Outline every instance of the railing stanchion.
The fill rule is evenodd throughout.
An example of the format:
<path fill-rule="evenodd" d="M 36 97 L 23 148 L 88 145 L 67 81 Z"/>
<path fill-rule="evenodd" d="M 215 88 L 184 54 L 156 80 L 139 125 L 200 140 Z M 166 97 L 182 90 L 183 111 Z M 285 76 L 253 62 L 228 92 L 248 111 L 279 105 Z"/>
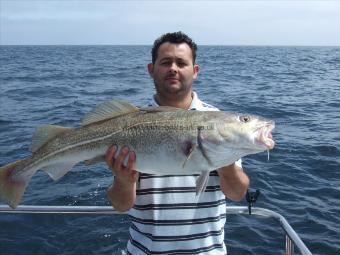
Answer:
<path fill-rule="evenodd" d="M 86 215 L 91 214 L 104 215 L 121 214 L 116 211 L 110 206 L 30 206 L 24 205 L 18 206 L 15 210 L 9 207 L 4 205 L 0 205 L 0 213 L 21 214 L 73 214 Z M 296 246 L 301 254 L 302 255 L 312 255 L 312 254 L 294 230 L 283 216 L 271 210 L 263 208 L 252 207 L 251 216 L 260 216 L 268 218 L 274 218 L 280 223 L 281 227 L 285 232 L 286 236 L 286 248 L 285 255 L 294 255 L 294 247 Z M 240 214 L 249 215 L 249 208 L 245 206 L 228 206 L 226 212 L 228 214 L 232 214 L 236 215 Z"/>

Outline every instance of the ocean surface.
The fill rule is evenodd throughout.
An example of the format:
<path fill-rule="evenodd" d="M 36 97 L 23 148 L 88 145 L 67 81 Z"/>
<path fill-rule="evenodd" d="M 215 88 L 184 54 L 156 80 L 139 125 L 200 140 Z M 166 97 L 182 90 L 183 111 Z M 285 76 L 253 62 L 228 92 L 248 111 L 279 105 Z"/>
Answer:
<path fill-rule="evenodd" d="M 199 46 L 197 63 L 202 67 L 198 78 L 194 83 L 194 89 L 203 100 L 216 106 L 222 110 L 256 114 L 276 120 L 276 129 L 272 132 L 277 144 L 268 161 L 266 152 L 243 158 L 244 171 L 250 176 L 252 188 L 261 190 L 256 206 L 275 210 L 287 219 L 313 254 L 340 255 L 340 47 L 251 47 Z M 147 73 L 146 64 L 150 62 L 150 46 L 0 46 L 0 165 L 28 156 L 31 138 L 36 127 L 42 124 L 52 124 L 74 127 L 78 126 L 83 115 L 98 104 L 112 98 L 127 100 L 139 106 L 146 105 L 154 93 L 153 83 Z M 128 217 L 124 215 L 103 216 L 17 215 L 0 214 L 0 255 L 77 254 L 123 254 L 128 237 Z M 30 205 L 109 205 L 105 191 L 114 179 L 104 163 L 89 167 L 80 163 L 59 181 L 53 182 L 43 170 L 37 172 L 26 191 L 21 204 Z M 284 254 L 284 233 L 276 221 L 259 217 L 237 216 L 227 216 L 225 241 L 230 255 L 255 254 Z M 245 201 L 239 203 L 227 202 L 231 205 L 247 205 Z"/>

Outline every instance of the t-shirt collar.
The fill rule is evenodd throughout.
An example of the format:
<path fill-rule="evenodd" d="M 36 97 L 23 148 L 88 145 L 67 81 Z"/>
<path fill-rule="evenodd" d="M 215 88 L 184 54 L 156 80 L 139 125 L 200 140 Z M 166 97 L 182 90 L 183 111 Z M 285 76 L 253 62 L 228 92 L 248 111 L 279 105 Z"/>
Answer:
<path fill-rule="evenodd" d="M 202 103 L 198 97 L 196 92 L 193 91 L 192 94 L 192 100 L 191 104 L 189 108 L 189 110 L 197 110 L 201 108 L 202 108 Z M 159 106 L 156 100 L 155 99 L 155 94 L 152 98 L 152 99 L 149 104 L 149 106 Z"/>

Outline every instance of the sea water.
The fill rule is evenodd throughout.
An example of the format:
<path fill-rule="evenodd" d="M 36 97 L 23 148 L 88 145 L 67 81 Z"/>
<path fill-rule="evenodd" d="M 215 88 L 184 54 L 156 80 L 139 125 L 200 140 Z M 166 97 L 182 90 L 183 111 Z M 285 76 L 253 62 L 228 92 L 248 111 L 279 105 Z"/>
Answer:
<path fill-rule="evenodd" d="M 251 187 L 262 191 L 256 205 L 276 211 L 286 217 L 313 254 L 340 255 L 340 47 L 255 47 L 199 46 L 197 62 L 200 66 L 200 73 L 193 87 L 201 99 L 223 110 L 257 114 L 277 121 L 273 135 L 277 143 L 268 160 L 266 152 L 243 158 L 243 166 L 251 181 Z M 0 165 L 28 156 L 31 138 L 36 126 L 44 124 L 52 124 L 74 127 L 78 126 L 83 115 L 101 102 L 115 98 L 129 101 L 138 106 L 145 106 L 154 95 L 154 86 L 145 66 L 151 61 L 150 46 L 0 46 Z M 105 216 L 16 215 L 0 214 L 0 254 L 19 255 L 56 254 L 123 254 L 128 238 L 128 217 L 123 215 Z M 31 205 L 109 205 L 105 192 L 114 179 L 105 164 L 90 166 L 79 164 L 59 181 L 54 182 L 41 170 L 34 176 L 20 204 Z M 225 228 L 225 241 L 228 247 L 228 254 L 284 254 L 284 233 L 276 221 L 259 217 L 237 216 L 228 216 Z M 248 205 L 245 201 L 238 203 L 227 201 L 228 205 Z"/>

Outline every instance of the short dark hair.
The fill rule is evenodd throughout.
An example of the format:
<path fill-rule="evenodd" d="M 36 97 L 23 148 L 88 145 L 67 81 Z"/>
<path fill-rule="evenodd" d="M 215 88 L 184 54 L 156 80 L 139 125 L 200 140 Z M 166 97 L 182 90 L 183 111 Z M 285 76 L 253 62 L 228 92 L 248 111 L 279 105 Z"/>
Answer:
<path fill-rule="evenodd" d="M 152 53 L 152 63 L 154 64 L 158 56 L 158 50 L 161 45 L 166 42 L 178 44 L 182 43 L 186 43 L 191 49 L 193 58 L 193 63 L 195 63 L 196 57 L 197 46 L 195 42 L 187 35 L 180 31 L 179 32 L 167 33 L 156 39 L 153 45 L 151 53 Z"/>

